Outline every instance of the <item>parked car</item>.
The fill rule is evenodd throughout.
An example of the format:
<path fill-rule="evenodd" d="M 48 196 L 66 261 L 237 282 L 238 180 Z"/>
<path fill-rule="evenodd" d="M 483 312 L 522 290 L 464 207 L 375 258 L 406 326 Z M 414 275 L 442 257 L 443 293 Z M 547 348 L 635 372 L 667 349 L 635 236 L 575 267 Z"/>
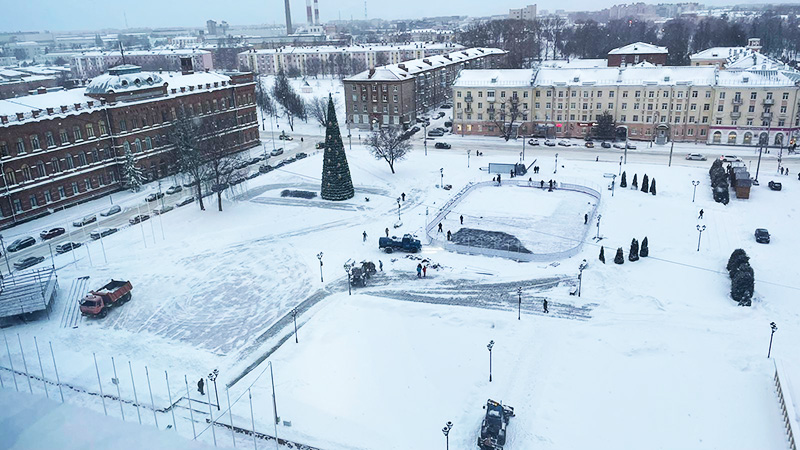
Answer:
<path fill-rule="evenodd" d="M 193 203 L 195 199 L 193 196 L 186 196 L 176 203 L 177 208 L 178 207 Z"/>
<path fill-rule="evenodd" d="M 697 153 L 689 153 L 691 154 L 687 154 L 685 159 L 687 160 L 706 161 L 707 159 L 704 155 Z"/>
<path fill-rule="evenodd" d="M 303 159 L 307 157 L 308 155 L 304 152 L 298 152 L 296 155 L 296 159 Z"/>
<path fill-rule="evenodd" d="M 595 145 L 593 141 L 586 141 L 585 143 L 585 147 L 588 148 L 594 148 Z"/>
<path fill-rule="evenodd" d="M 279 139 L 282 140 L 290 141 L 294 138 L 290 136 L 285 133 L 285 131 L 284 131 L 279 135 Z"/>
<path fill-rule="evenodd" d="M 45 230 L 40 233 L 40 237 L 43 241 L 44 240 L 50 239 L 56 237 L 65 233 L 65 229 L 60 227 L 56 227 L 49 230 Z"/>
<path fill-rule="evenodd" d="M 248 174 L 246 177 L 246 179 L 253 179 L 257 177 L 262 173 L 258 171 L 253 171 L 253 172 Z"/>
<path fill-rule="evenodd" d="M 277 149 L 273 149 L 270 153 L 271 156 L 278 156 L 284 153 L 284 152 L 283 148 L 275 148 Z"/>
<path fill-rule="evenodd" d="M 95 215 L 90 215 L 78 220 L 73 222 L 73 226 L 77 227 L 81 227 L 91 223 L 95 222 L 97 219 Z"/>
<path fill-rule="evenodd" d="M 56 246 L 56 251 L 58 254 L 62 254 L 75 249 L 83 245 L 79 242 L 66 242 Z"/>
<path fill-rule="evenodd" d="M 249 165 L 253 165 L 258 163 L 264 158 L 260 156 L 256 157 L 254 157 L 250 159 L 248 163 Z"/>
<path fill-rule="evenodd" d="M 129 224 L 134 225 L 147 220 L 151 217 L 150 216 L 146 214 L 141 214 L 134 216 L 129 219 Z"/>
<path fill-rule="evenodd" d="M 434 129 L 430 131 L 429 130 L 428 135 L 430 137 L 440 137 L 444 136 L 444 131 L 438 129 Z"/>
<path fill-rule="evenodd" d="M 106 211 L 99 214 L 102 215 L 100 216 L 107 217 L 116 214 L 120 212 L 121 212 L 121 207 L 118 205 L 114 205 Z"/>
<path fill-rule="evenodd" d="M 174 207 L 169 205 L 165 205 L 165 206 L 153 209 L 153 214 L 158 215 L 163 214 L 170 211 L 174 209 Z"/>
<path fill-rule="evenodd" d="M 440 111 L 437 115 L 437 119 L 444 117 L 446 115 L 445 113 Z"/>
<path fill-rule="evenodd" d="M 619 149 L 625 149 L 625 143 L 623 142 L 617 142 L 613 144 L 613 147 Z"/>
<path fill-rule="evenodd" d="M 246 168 L 250 163 L 250 161 L 248 160 L 244 160 L 239 162 L 234 166 L 235 169 L 240 170 Z"/>
<path fill-rule="evenodd" d="M 548 139 L 544 141 L 544 145 L 547 146 L 552 147 L 556 146 L 556 142 L 554 140 Z"/>
<path fill-rule="evenodd" d="M 229 183 L 220 183 L 212 185 L 211 190 L 215 193 L 223 191 L 229 187 Z"/>
<path fill-rule="evenodd" d="M 770 189 L 774 191 L 781 191 L 782 189 L 782 184 L 779 182 L 769 181 L 768 184 L 769 189 Z"/>
<path fill-rule="evenodd" d="M 146 202 L 151 202 L 155 201 L 164 197 L 164 193 L 158 192 L 157 193 L 153 193 L 148 195 L 146 198 Z"/>
<path fill-rule="evenodd" d="M 182 191 L 182 187 L 179 185 L 175 185 L 170 187 L 166 190 L 166 194 L 168 195 L 172 195 L 174 194 Z"/>
<path fill-rule="evenodd" d="M 420 127 L 415 125 L 411 129 L 412 132 L 415 133 L 420 131 Z"/>
<path fill-rule="evenodd" d="M 262 173 L 267 173 L 273 170 L 273 168 L 271 165 L 267 164 L 262 164 L 264 165 L 259 166 L 259 172 Z"/>
<path fill-rule="evenodd" d="M 445 121 L 444 124 L 445 127 L 451 128 L 453 125 L 452 121 Z"/>
<path fill-rule="evenodd" d="M 539 143 L 538 139 L 529 139 L 527 143 L 532 146 L 538 146 L 539 144 Z"/>
<path fill-rule="evenodd" d="M 719 158 L 724 162 L 742 162 L 741 158 L 738 157 L 734 155 L 723 155 Z"/>
<path fill-rule="evenodd" d="M 628 142 L 627 144 L 626 142 L 626 148 L 629 149 L 636 149 L 636 145 L 632 143 Z"/>
<path fill-rule="evenodd" d="M 445 103 L 440 107 L 443 109 L 448 109 L 452 108 L 453 105 L 449 103 Z"/>
<path fill-rule="evenodd" d="M 439 142 L 435 143 L 435 148 L 438 149 L 451 149 L 451 145 L 447 143 L 443 142 Z"/>
<path fill-rule="evenodd" d="M 22 270 L 30 267 L 40 263 L 46 259 L 42 256 L 32 256 L 25 258 L 14 263 L 14 267 L 18 270 Z"/>
<path fill-rule="evenodd" d="M 108 227 L 110 228 L 101 228 L 94 231 L 90 233 L 90 237 L 94 240 L 97 240 L 103 237 L 116 233 L 119 229 L 112 227 Z"/>
<path fill-rule="evenodd" d="M 325 143 L 323 142 L 317 142 L 315 145 L 315 149 L 320 149 L 324 148 Z"/>
<path fill-rule="evenodd" d="M 14 241 L 7 247 L 7 252 L 16 252 L 33 245 L 37 242 L 33 237 L 27 237 L 21 238 Z"/>
<path fill-rule="evenodd" d="M 612 148 L 612 147 L 611 143 L 607 142 L 608 141 L 604 141 L 601 143 L 601 147 L 604 148 L 609 149 L 607 148 Z"/>
<path fill-rule="evenodd" d="M 558 141 L 558 145 L 560 146 L 569 147 L 571 146 L 571 143 L 567 140 L 561 139 L 563 140 Z"/>
<path fill-rule="evenodd" d="M 761 228 L 759 228 L 755 230 L 755 236 L 756 242 L 760 243 L 764 243 L 766 244 L 770 243 L 770 235 L 767 229 Z"/>

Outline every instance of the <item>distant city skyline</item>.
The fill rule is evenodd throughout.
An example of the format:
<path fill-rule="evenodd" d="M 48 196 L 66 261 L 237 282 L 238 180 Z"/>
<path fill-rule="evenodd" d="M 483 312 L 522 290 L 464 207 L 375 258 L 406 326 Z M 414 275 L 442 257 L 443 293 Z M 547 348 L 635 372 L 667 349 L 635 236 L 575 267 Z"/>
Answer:
<path fill-rule="evenodd" d="M 122 29 L 129 28 L 195 27 L 204 28 L 207 19 L 224 20 L 233 25 L 281 24 L 285 22 L 283 12 L 283 2 L 279 0 L 237 0 L 230 2 L 197 2 L 193 0 L 175 0 L 168 2 L 152 0 L 141 0 L 137 3 L 85 1 L 65 2 L 58 0 L 41 0 L 36 2 L 20 2 L 0 7 L 0 32 L 71 31 L 97 31 L 105 28 Z M 622 3 L 618 0 L 604 0 L 600 2 L 585 0 L 569 3 L 568 8 L 561 2 L 551 0 L 540 2 L 525 0 L 502 0 L 493 2 L 463 1 L 455 5 L 450 2 L 432 3 L 425 0 L 406 0 L 402 2 L 378 2 L 374 0 L 367 0 L 367 17 L 390 20 L 419 19 L 427 17 L 460 15 L 476 17 L 507 14 L 510 8 L 517 8 L 530 4 L 537 4 L 539 10 L 554 11 L 561 8 L 569 11 L 598 10 Z M 364 19 L 364 0 L 320 0 L 320 15 L 323 22 L 338 19 L 340 15 L 343 20 Z M 293 23 L 300 24 L 305 22 L 305 2 L 301 0 L 291 0 Z M 719 6 L 732 3 L 724 0 L 702 1 L 702 5 Z M 743 1 L 735 4 L 760 4 L 754 1 Z"/>

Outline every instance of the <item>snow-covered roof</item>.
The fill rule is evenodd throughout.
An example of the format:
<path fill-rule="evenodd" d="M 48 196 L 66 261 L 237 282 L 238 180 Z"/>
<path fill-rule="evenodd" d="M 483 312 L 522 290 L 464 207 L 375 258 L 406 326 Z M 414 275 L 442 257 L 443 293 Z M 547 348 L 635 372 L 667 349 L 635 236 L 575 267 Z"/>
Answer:
<path fill-rule="evenodd" d="M 690 55 L 690 60 L 724 59 L 737 58 L 742 55 L 751 51 L 744 47 L 713 47 Z"/>
<path fill-rule="evenodd" d="M 667 54 L 668 50 L 667 48 L 643 42 L 637 42 L 611 50 L 608 54 L 610 55 L 623 54 Z"/>
<path fill-rule="evenodd" d="M 531 69 L 476 69 L 472 70 L 462 70 L 454 82 L 454 87 L 469 87 L 473 86 L 488 87 L 507 87 L 530 86 L 533 81 L 534 71 Z"/>
<path fill-rule="evenodd" d="M 762 70 L 755 68 L 733 71 L 727 70 L 719 71 L 718 82 L 718 86 L 729 86 L 734 87 L 738 86 L 747 87 L 769 87 L 794 86 L 798 81 L 796 74 L 788 71 L 774 70 Z"/>
<path fill-rule="evenodd" d="M 404 51 L 415 50 L 444 50 L 448 49 L 457 50 L 465 48 L 462 45 L 449 43 L 435 43 L 413 42 L 405 44 L 361 44 L 344 47 L 332 46 L 297 46 L 299 47 L 288 46 L 279 48 L 251 50 L 241 53 L 270 54 L 274 54 L 278 53 L 287 54 L 313 54 L 336 53 L 353 53 L 376 52 Z"/>
<path fill-rule="evenodd" d="M 743 54 L 734 59 L 729 61 L 726 67 L 729 70 L 742 70 L 752 68 L 765 70 L 768 69 L 789 69 L 789 66 L 781 62 L 771 58 L 761 53 L 751 51 L 751 52 Z"/>
<path fill-rule="evenodd" d="M 680 84 L 703 85 L 714 85 L 716 68 L 712 66 L 693 67 L 683 66 L 670 66 L 668 67 L 618 67 L 591 69 L 559 69 L 543 68 L 538 70 L 535 80 L 535 85 L 554 86 L 575 86 L 598 85 L 613 86 L 676 85 Z"/>
<path fill-rule="evenodd" d="M 179 55 L 183 56 L 199 54 L 210 54 L 209 51 L 191 48 L 189 49 L 168 49 L 139 50 L 133 50 L 125 51 L 125 55 L 132 56 L 144 56 L 151 55 L 156 56 L 175 55 Z M 116 56 L 121 58 L 121 53 L 118 51 L 88 51 L 73 55 L 74 58 L 89 57 Z"/>
<path fill-rule="evenodd" d="M 471 48 L 443 55 L 436 55 L 402 62 L 402 63 L 381 66 L 360 73 L 346 79 L 345 81 L 360 81 L 364 80 L 377 81 L 390 81 L 403 80 L 413 78 L 416 74 L 436 68 L 442 68 L 450 65 L 491 55 L 501 55 L 507 53 L 503 50 L 494 48 Z"/>
<path fill-rule="evenodd" d="M 637 64 L 634 64 L 633 67 L 656 67 L 656 65 L 649 62 L 649 61 L 644 60 Z"/>
<path fill-rule="evenodd" d="M 86 94 L 98 94 L 117 93 L 125 91 L 130 91 L 142 89 L 148 89 L 163 85 L 164 81 L 161 76 L 153 72 L 142 72 L 138 66 L 128 65 L 113 67 L 109 72 L 93 78 L 86 88 Z"/>
<path fill-rule="evenodd" d="M 595 68 L 608 67 L 608 59 L 587 59 L 575 58 L 577 59 L 565 60 L 552 60 L 542 61 L 539 65 L 540 67 L 563 68 Z"/>

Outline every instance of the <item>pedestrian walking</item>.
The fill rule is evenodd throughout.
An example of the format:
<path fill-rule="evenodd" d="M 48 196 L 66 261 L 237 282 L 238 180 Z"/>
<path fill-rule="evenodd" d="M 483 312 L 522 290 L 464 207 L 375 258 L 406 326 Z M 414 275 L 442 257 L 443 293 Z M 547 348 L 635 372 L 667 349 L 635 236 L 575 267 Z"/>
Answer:
<path fill-rule="evenodd" d="M 497 181 L 498 185 L 501 185 L 501 176 L 499 173 L 497 176 Z"/>
<path fill-rule="evenodd" d="M 417 274 L 418 278 L 421 278 L 422 274 L 422 265 L 423 264 L 419 263 L 416 270 L 417 270 Z"/>
<path fill-rule="evenodd" d="M 366 231 L 363 231 L 363 242 L 366 242 L 367 238 L 367 234 Z"/>
<path fill-rule="evenodd" d="M 588 213 L 584 215 L 584 224 L 588 224 Z"/>
<path fill-rule="evenodd" d="M 542 180 L 540 180 L 540 188 L 543 189 L 544 189 L 544 181 Z"/>
<path fill-rule="evenodd" d="M 451 239 L 451 232 L 449 229 L 447 232 L 447 240 L 450 241 Z"/>
<path fill-rule="evenodd" d="M 406 195 L 404 192 L 402 194 L 401 192 L 401 197 L 402 201 L 405 201 Z"/>
<path fill-rule="evenodd" d="M 479 152 L 480 151 L 476 150 L 476 156 L 479 156 Z"/>
<path fill-rule="evenodd" d="M 703 219 L 704 212 L 702 208 L 699 212 L 698 220 L 699 219 Z"/>
<path fill-rule="evenodd" d="M 596 157 L 596 162 L 599 162 L 599 156 Z"/>
<path fill-rule="evenodd" d="M 529 176 L 528 185 L 530 187 L 532 182 L 532 178 L 530 177 Z"/>
<path fill-rule="evenodd" d="M 427 265 L 423 265 L 422 268 L 423 277 L 426 277 L 427 267 Z"/>
<path fill-rule="evenodd" d="M 492 181 L 495 182 L 498 180 L 496 178 L 498 177 L 494 176 Z"/>
<path fill-rule="evenodd" d="M 389 227 L 385 228 L 385 232 L 387 239 L 389 236 L 389 228 L 387 228 Z"/>
<path fill-rule="evenodd" d="M 383 264 L 381 260 L 379 260 L 379 269 L 382 273 L 383 269 Z"/>
<path fill-rule="evenodd" d="M 201 395 L 205 395 L 204 392 L 204 381 L 201 377 L 197 383 L 198 391 L 200 394 Z"/>
<path fill-rule="evenodd" d="M 460 224 L 463 225 L 464 218 L 463 215 L 460 215 Z"/>
<path fill-rule="evenodd" d="M 443 232 L 443 226 L 441 222 L 438 225 L 438 232 Z"/>
<path fill-rule="evenodd" d="M 549 313 L 548 307 L 548 303 L 546 299 L 544 299 L 543 302 L 543 312 L 545 313 Z"/>

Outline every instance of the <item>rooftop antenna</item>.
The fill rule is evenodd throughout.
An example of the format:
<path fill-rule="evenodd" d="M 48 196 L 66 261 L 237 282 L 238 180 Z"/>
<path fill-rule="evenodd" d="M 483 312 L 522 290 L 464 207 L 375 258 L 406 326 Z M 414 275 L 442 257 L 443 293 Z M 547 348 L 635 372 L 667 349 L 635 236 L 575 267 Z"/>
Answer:
<path fill-rule="evenodd" d="M 124 47 L 121 41 L 118 41 L 119 45 L 119 47 L 122 59 L 122 65 L 126 65 L 124 51 Z"/>
<path fill-rule="evenodd" d="M 364 7 L 365 19 L 366 21 L 368 17 L 367 14 L 367 0 L 364 0 Z"/>
<path fill-rule="evenodd" d="M 124 20 L 126 29 L 129 28 L 127 18 L 126 12 L 124 10 L 123 12 Z"/>

